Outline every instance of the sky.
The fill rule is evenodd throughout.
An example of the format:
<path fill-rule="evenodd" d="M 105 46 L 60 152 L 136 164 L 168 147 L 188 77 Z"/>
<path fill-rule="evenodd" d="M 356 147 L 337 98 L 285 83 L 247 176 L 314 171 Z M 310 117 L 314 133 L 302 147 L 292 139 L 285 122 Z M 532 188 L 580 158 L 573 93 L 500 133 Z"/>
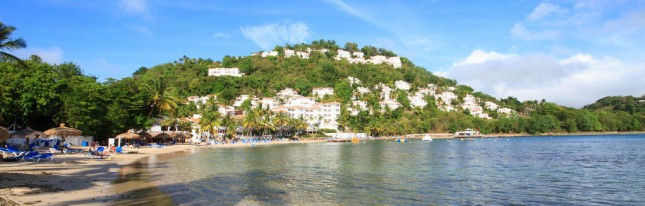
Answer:
<path fill-rule="evenodd" d="M 645 96 L 645 0 L 571 0 L 549 1 L 516 0 L 512 1 L 492 0 L 459 1 L 451 0 L 398 1 L 378 0 L 360 1 L 338 0 L 227 1 L 191 0 L 176 1 L 172 0 L 4 0 L 0 9 L 0 21 L 17 28 L 12 37 L 23 37 L 29 47 L 10 52 L 24 59 L 35 53 L 49 63 L 58 64 L 70 61 L 81 66 L 86 74 L 96 76 L 99 80 L 128 77 L 140 67 L 149 67 L 177 60 L 184 55 L 193 58 L 208 58 L 219 61 L 226 55 L 245 56 L 257 51 L 270 50 L 277 45 L 305 43 L 321 39 L 335 40 L 341 47 L 347 42 L 355 42 L 360 46 L 371 45 L 388 49 L 435 74 L 452 79 L 498 98 L 515 97 L 521 100 L 545 100 L 568 106 L 579 108 L 606 96 L 626 95 Z"/>

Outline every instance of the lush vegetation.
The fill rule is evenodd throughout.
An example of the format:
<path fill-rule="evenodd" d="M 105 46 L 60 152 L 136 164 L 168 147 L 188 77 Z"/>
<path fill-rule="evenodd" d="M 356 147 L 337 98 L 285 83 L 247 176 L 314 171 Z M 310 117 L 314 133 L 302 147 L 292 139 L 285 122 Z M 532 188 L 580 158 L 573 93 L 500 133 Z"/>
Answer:
<path fill-rule="evenodd" d="M 645 123 L 644 103 L 637 102 L 645 97 L 608 97 L 582 109 L 569 108 L 543 101 L 519 101 L 514 97 L 498 100 L 464 85 L 457 85 L 456 81 L 436 76 L 402 57 L 403 67 L 397 69 L 385 64 L 351 64 L 345 60 L 337 61 L 333 59 L 339 46 L 334 41 L 320 40 L 309 44 L 278 46 L 279 56 L 264 58 L 257 56 L 238 57 L 226 56 L 220 61 L 183 57 L 178 60 L 149 68 L 141 67 L 132 76 L 118 80 L 112 78 L 100 83 L 95 77 L 84 75 L 82 69 L 74 63 L 50 64 L 35 56 L 20 62 L 2 58 L 0 67 L 0 126 L 15 124 L 40 130 L 51 128 L 63 122 L 101 140 L 129 130 L 149 128 L 157 118 L 164 118 L 163 125 L 175 128 L 188 128 L 190 124 L 187 119 L 197 113 L 203 116 L 198 124 L 202 131 L 214 133 L 223 128 L 230 138 L 243 127 L 243 135 L 291 136 L 304 132 L 307 126 L 303 119 L 272 113 L 266 108 L 251 108 L 249 103 L 242 104 L 246 114 L 243 119 L 220 115 L 217 111 L 220 104 L 230 105 L 239 94 L 248 94 L 260 97 L 274 97 L 278 91 L 288 87 L 293 88 L 300 94 L 310 96 L 313 87 L 333 87 L 336 94 L 317 100 L 324 101 L 337 101 L 342 103 L 338 129 L 342 131 L 365 132 L 375 136 L 382 135 L 435 132 L 452 132 L 468 128 L 478 128 L 484 133 L 533 133 L 599 131 L 643 131 Z M 509 116 L 500 115 L 493 111 L 485 111 L 495 117 L 491 120 L 476 118 L 463 111 L 444 112 L 438 109 L 432 96 L 425 97 L 429 104 L 423 108 L 411 107 L 407 94 L 429 84 L 438 85 L 438 92 L 449 86 L 457 87 L 455 91 L 461 98 L 466 94 L 472 94 L 482 100 L 495 102 L 518 112 Z M 412 84 L 412 91 L 394 91 L 390 96 L 404 105 L 394 110 L 379 107 L 380 90 L 357 97 L 367 102 L 372 112 L 362 111 L 355 116 L 349 115 L 352 97 L 358 86 L 372 88 L 381 82 L 392 87 L 395 80 L 404 80 Z M 207 77 L 207 70 L 214 67 L 238 67 L 245 75 L 241 77 Z M 312 52 L 309 59 L 294 57 L 284 58 L 284 47 L 304 51 L 308 47 L 316 50 L 329 49 L 326 53 Z M 187 104 L 186 97 L 194 95 L 203 96 L 213 94 L 218 98 L 202 105 Z M 397 56 L 392 51 L 368 46 L 359 49 L 369 55 Z M 344 49 L 358 51 L 358 46 L 353 43 L 346 43 Z M 362 84 L 352 84 L 346 79 L 351 76 L 361 80 Z"/>

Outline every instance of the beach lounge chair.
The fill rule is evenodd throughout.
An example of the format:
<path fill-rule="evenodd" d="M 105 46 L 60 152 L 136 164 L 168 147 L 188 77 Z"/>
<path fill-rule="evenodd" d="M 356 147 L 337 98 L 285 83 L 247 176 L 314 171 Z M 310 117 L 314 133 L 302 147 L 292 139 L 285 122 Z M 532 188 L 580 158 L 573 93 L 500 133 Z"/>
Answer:
<path fill-rule="evenodd" d="M 45 153 L 38 155 L 32 158 L 33 161 L 34 159 L 34 162 L 38 162 L 42 159 L 48 159 L 49 157 L 50 161 L 53 161 L 54 159 L 54 154 L 50 153 Z"/>
<path fill-rule="evenodd" d="M 49 149 L 51 153 L 67 153 L 67 151 L 58 147 L 58 145 L 55 145 Z"/>
<path fill-rule="evenodd" d="M 104 159 L 102 158 L 107 157 L 111 156 L 108 154 L 104 154 L 105 148 L 106 147 L 98 147 L 97 151 L 94 154 L 94 156 L 98 156 L 99 158 L 100 159 Z"/>
<path fill-rule="evenodd" d="M 30 159 L 34 157 L 39 155 L 40 154 L 36 151 L 30 151 L 23 155 L 17 157 L 15 158 L 19 161 L 23 161 L 23 162 L 28 159 Z"/>
<path fill-rule="evenodd" d="M 123 154 L 123 148 L 121 147 L 116 147 L 115 153 L 116 152 L 118 154 Z"/>
<path fill-rule="evenodd" d="M 23 156 L 19 159 L 24 162 L 24 161 L 28 160 L 32 160 L 34 162 L 38 162 L 42 159 L 50 159 L 50 161 L 53 161 L 54 157 L 54 154 L 50 153 L 45 153 L 39 154 L 38 152 L 34 151 L 33 151 L 24 156 Z"/>
<path fill-rule="evenodd" d="M 21 150 L 17 147 L 13 145 L 7 145 L 6 149 L 4 149 L 5 152 L 9 154 L 13 154 L 15 159 L 18 160 L 18 157 L 26 155 L 27 152 Z"/>

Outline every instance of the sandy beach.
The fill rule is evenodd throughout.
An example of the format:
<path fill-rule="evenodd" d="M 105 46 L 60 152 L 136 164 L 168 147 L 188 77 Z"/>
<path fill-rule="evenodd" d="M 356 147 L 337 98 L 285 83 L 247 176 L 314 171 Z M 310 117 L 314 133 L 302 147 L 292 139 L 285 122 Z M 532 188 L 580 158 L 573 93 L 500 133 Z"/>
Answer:
<path fill-rule="evenodd" d="M 118 200 L 128 199 L 126 195 L 133 190 L 140 189 L 144 186 L 118 185 L 122 184 L 133 184 L 128 182 L 120 183 L 115 182 L 121 174 L 124 166 L 132 164 L 141 159 L 157 155 L 188 152 L 192 153 L 205 149 L 211 149 L 237 147 L 250 147 L 251 144 L 197 145 L 180 144 L 160 148 L 147 148 L 127 149 L 125 154 L 112 154 L 110 159 L 88 159 L 83 153 L 69 154 L 55 154 L 54 161 L 45 160 L 35 163 L 30 161 L 24 162 L 0 162 L 0 205 L 106 205 L 118 203 Z M 282 144 L 323 142 L 325 140 L 303 140 L 299 141 L 276 141 L 269 143 L 255 143 L 255 146 Z M 631 134 L 633 133 L 588 133 L 542 134 L 542 136 L 577 135 Z M 527 134 L 490 134 L 484 136 L 491 137 L 532 136 Z M 453 138 L 448 134 L 431 134 L 433 138 Z M 388 139 L 386 136 L 376 139 Z M 147 185 L 144 187 L 154 187 L 154 185 Z M 88 148 L 83 148 L 86 152 Z"/>
<path fill-rule="evenodd" d="M 69 154 L 55 154 L 54 161 L 45 160 L 35 163 L 30 161 L 24 162 L 0 162 L 0 205 L 108 205 L 115 200 L 128 198 L 123 196 L 130 191 L 122 189 L 127 187 L 119 187 L 115 181 L 119 176 L 122 167 L 133 163 L 138 160 L 155 155 L 185 152 L 195 152 L 195 150 L 235 147 L 250 147 L 250 144 L 228 144 L 224 145 L 174 145 L 161 148 L 149 148 L 127 149 L 125 154 L 112 154 L 110 159 L 87 159 L 83 153 Z M 302 141 L 279 141 L 268 143 L 255 143 L 256 146 L 280 144 L 320 142 L 323 140 L 306 140 Z M 122 190 L 115 191 L 115 187 Z M 88 148 L 83 148 L 86 152 Z"/>

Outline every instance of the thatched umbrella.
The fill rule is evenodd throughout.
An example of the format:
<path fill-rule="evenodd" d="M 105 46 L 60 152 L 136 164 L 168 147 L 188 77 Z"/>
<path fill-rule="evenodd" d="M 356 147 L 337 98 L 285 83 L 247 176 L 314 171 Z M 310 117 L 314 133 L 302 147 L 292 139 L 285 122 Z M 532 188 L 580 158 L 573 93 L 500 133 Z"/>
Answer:
<path fill-rule="evenodd" d="M 65 137 L 72 136 L 81 136 L 82 134 L 83 133 L 79 130 L 74 128 L 70 128 L 65 126 L 65 123 L 61 123 L 60 126 L 60 127 L 50 129 L 45 131 L 44 134 L 50 136 L 57 136 L 62 137 L 63 142 L 65 141 Z"/>
<path fill-rule="evenodd" d="M 118 137 L 119 143 L 118 141 L 118 146 L 122 145 L 121 144 L 121 139 L 136 139 L 140 138 L 140 135 L 128 132 L 124 133 L 123 133 L 116 136 L 117 139 Z"/>
<path fill-rule="evenodd" d="M 28 128 L 23 129 L 12 134 L 11 133 L 11 137 L 26 138 L 47 137 L 48 136 L 44 133 L 40 131 L 31 129 L 32 128 L 26 127 Z"/>
<path fill-rule="evenodd" d="M 48 137 L 43 132 L 36 130 L 30 129 L 32 128 L 26 127 L 28 128 L 23 129 L 12 134 L 11 133 L 11 138 L 24 138 L 26 139 L 26 143 L 29 144 L 29 139 L 33 138 L 42 137 Z"/>
<path fill-rule="evenodd" d="M 50 136 L 58 136 L 62 137 L 73 136 L 80 136 L 82 135 L 82 131 L 79 130 L 74 128 L 70 128 L 65 126 L 65 123 L 61 123 L 60 126 L 60 127 L 50 129 L 45 131 L 44 134 Z"/>
<path fill-rule="evenodd" d="M 168 134 L 174 139 L 178 139 L 185 140 L 186 138 L 190 138 L 190 135 L 182 132 L 172 132 Z"/>
<path fill-rule="evenodd" d="M 5 128 L 0 126 L 0 142 L 5 141 L 8 139 L 9 139 L 10 135 L 9 131 Z"/>
<path fill-rule="evenodd" d="M 142 137 L 146 139 L 166 139 L 173 138 L 167 133 L 155 131 L 152 132 L 144 133 L 140 134 L 141 136 Z"/>

